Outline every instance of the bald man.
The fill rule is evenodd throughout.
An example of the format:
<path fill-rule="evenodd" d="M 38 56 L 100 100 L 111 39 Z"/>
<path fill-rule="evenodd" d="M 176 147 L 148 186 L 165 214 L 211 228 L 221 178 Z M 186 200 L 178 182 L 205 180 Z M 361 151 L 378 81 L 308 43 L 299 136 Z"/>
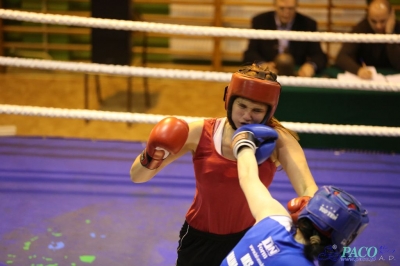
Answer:
<path fill-rule="evenodd" d="M 383 68 L 392 69 L 396 71 L 400 71 L 400 43 L 344 43 L 337 56 L 336 64 L 339 68 L 357 75 L 361 78 L 367 80 L 372 78 L 372 74 L 365 66 L 373 66 L 377 68 Z M 396 20 L 394 10 L 387 0 L 374 0 L 369 3 L 366 17 L 354 27 L 351 33 L 389 34 L 400 34 L 400 21 Z"/>

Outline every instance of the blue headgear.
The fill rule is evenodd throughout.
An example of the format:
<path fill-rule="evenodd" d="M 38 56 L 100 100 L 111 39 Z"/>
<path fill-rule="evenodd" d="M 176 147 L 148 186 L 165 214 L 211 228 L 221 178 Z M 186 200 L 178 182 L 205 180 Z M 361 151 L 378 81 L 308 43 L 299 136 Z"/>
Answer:
<path fill-rule="evenodd" d="M 359 235 L 368 224 L 369 220 L 367 212 L 358 200 L 348 193 L 336 187 L 330 186 L 322 186 L 310 200 L 305 208 L 299 213 L 299 219 L 304 218 L 308 219 L 321 231 L 327 235 L 330 235 L 333 245 L 334 243 L 337 247 L 336 251 L 341 252 L 342 248 L 351 244 L 355 238 Z"/>

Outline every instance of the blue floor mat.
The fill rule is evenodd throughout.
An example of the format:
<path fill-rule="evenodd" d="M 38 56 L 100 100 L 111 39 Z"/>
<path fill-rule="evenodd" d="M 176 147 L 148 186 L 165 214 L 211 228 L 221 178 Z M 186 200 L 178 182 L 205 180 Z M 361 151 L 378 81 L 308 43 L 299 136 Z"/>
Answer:
<path fill-rule="evenodd" d="M 0 209 L 1 213 L 0 236 L 0 265 L 152 265 L 157 266 L 174 265 L 179 231 L 195 191 L 191 157 L 188 153 L 167 167 L 149 182 L 136 185 L 129 180 L 129 169 L 134 159 L 144 148 L 143 143 L 119 141 L 97 141 L 74 139 L 22 137 L 1 137 L 0 142 Z M 354 194 L 368 209 L 370 216 L 370 224 L 361 236 L 353 243 L 351 247 L 376 246 L 382 253 L 381 265 L 394 265 L 396 254 L 400 247 L 398 236 L 397 223 L 400 216 L 400 155 L 376 154 L 305 149 L 305 153 L 311 170 L 318 185 L 333 184 Z M 270 189 L 274 197 L 284 204 L 296 195 L 283 171 L 278 171 Z"/>

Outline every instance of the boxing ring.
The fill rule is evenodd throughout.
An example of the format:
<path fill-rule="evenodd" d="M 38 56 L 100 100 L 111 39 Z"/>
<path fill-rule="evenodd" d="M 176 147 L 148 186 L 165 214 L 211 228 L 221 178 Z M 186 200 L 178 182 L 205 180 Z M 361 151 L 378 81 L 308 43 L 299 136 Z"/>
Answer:
<path fill-rule="evenodd" d="M 149 182 L 142 184 L 132 184 L 129 178 L 129 169 L 133 159 L 144 149 L 145 143 L 126 141 L 96 141 L 72 138 L 7 136 L 0 138 L 0 206 L 2 221 L 0 228 L 0 265 L 174 265 L 179 230 L 194 194 L 194 182 L 191 158 L 189 153 L 167 167 Z M 399 194 L 400 158 L 398 154 L 366 153 L 343 151 L 304 149 L 312 173 L 318 185 L 336 185 L 355 195 L 369 209 L 370 223 L 366 230 L 351 246 L 356 248 L 376 246 L 380 251 L 376 262 L 357 262 L 356 265 L 396 265 L 400 245 L 396 228 L 400 212 Z M 399 36 L 353 36 L 349 34 L 319 33 L 303 35 L 284 32 L 254 31 L 235 29 L 214 29 L 210 27 L 190 27 L 152 23 L 115 21 L 99 19 L 39 14 L 0 9 L 0 17 L 35 22 L 129 30 L 157 31 L 204 34 L 215 36 L 238 36 L 256 38 L 275 38 L 323 40 L 362 41 L 400 42 Z M 30 59 L 0 57 L 0 65 L 36 69 L 112 75 L 229 82 L 231 73 L 176 70 L 64 62 Z M 141 123 L 154 124 L 165 116 L 159 115 L 55 108 L 1 104 L 0 114 L 51 117 L 55 120 L 62 118 L 107 121 L 118 123 Z M 400 128 L 392 127 L 283 122 L 285 126 L 301 133 L 400 137 Z M 337 80 L 317 78 L 278 77 L 283 85 L 344 89 L 399 92 L 400 83 L 362 82 L 342 82 Z M 284 204 L 295 195 L 284 171 L 278 171 L 270 188 L 272 195 Z M 189 122 L 200 118 L 179 116 Z"/>

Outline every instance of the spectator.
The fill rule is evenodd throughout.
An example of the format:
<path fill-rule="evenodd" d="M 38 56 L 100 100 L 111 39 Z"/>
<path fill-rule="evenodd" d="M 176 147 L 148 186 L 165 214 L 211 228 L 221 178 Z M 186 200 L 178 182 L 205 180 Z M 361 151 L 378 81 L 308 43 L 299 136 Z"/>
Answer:
<path fill-rule="evenodd" d="M 291 55 L 296 66 L 299 66 L 297 76 L 307 77 L 311 77 L 326 67 L 327 61 L 327 56 L 322 50 L 319 42 L 312 42 L 280 40 L 273 40 L 251 39 L 247 49 L 244 53 L 243 60 L 245 64 L 258 63 L 259 65 L 262 61 L 263 67 L 268 66 L 270 70 L 280 75 L 288 73 L 279 73 L 279 67 L 276 66 L 276 60 L 278 55 L 284 53 Z M 297 7 L 297 0 L 274 0 L 275 11 L 271 11 L 259 14 L 252 19 L 252 28 L 260 30 L 280 30 L 303 31 L 309 31 L 313 32 L 317 31 L 317 25 L 316 21 L 296 11 Z"/>
<path fill-rule="evenodd" d="M 345 71 L 351 72 L 363 79 L 372 79 L 372 72 L 365 66 L 373 66 L 377 68 L 390 68 L 396 70 L 400 70 L 400 43 L 344 43 L 338 54 L 336 61 L 336 65 Z M 400 34 L 400 21 L 396 20 L 394 9 L 387 0 L 374 0 L 368 5 L 367 16 L 354 27 L 351 33 L 386 34 Z"/>

